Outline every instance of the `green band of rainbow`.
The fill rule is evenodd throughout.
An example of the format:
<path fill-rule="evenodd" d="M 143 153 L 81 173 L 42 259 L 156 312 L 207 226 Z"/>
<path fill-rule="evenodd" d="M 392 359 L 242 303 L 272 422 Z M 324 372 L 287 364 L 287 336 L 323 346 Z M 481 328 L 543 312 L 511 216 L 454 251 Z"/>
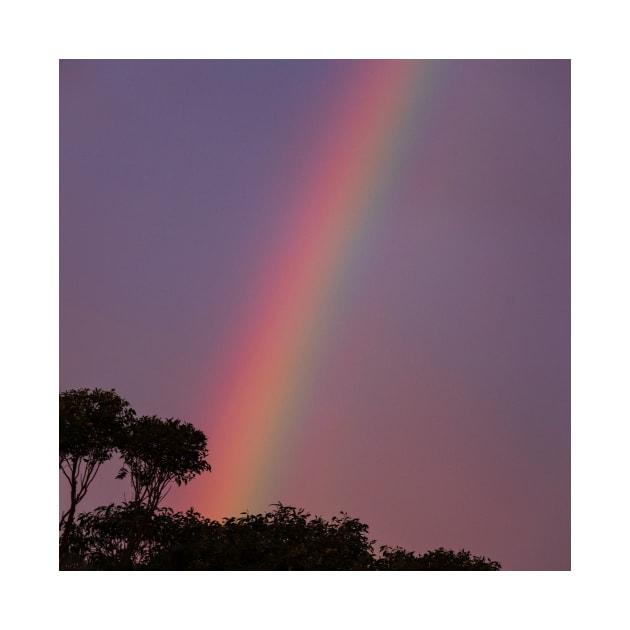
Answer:
<path fill-rule="evenodd" d="M 376 201 L 394 175 L 403 155 L 410 116 L 418 108 L 429 79 L 429 66 L 417 61 L 371 61 L 357 64 L 358 71 L 336 110 L 335 119 L 326 125 L 321 148 L 314 150 L 313 176 L 309 186 L 300 191 L 291 208 L 295 221 L 284 247 L 275 253 L 263 290 L 258 293 L 264 301 L 251 310 L 251 320 L 240 334 L 241 344 L 234 352 L 233 366 L 228 372 L 219 403 L 207 411 L 213 427 L 209 435 L 213 472 L 200 499 L 202 511 L 218 518 L 257 508 L 279 498 L 265 496 L 282 470 L 281 465 L 299 423 L 300 398 L 307 387 L 318 352 L 326 343 L 326 336 L 343 286 L 345 271 L 371 222 L 384 210 Z"/>

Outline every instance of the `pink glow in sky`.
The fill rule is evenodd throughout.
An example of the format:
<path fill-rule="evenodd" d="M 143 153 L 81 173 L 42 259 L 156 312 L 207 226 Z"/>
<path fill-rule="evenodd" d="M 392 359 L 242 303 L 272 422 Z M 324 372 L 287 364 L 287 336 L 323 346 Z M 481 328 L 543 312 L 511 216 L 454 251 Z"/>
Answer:
<path fill-rule="evenodd" d="M 420 552 L 437 547 L 462 548 L 500 561 L 507 570 L 570 570 L 570 61 L 521 61 L 61 61 L 60 70 L 60 390 L 83 387 L 115 388 L 139 413 L 182 418 L 206 432 L 213 472 L 171 492 L 166 503 L 179 510 L 192 506 L 213 518 L 264 510 L 278 500 L 328 518 L 342 510 L 368 524 L 373 539 Z M 123 486 L 105 470 L 81 509 L 123 499 Z"/>

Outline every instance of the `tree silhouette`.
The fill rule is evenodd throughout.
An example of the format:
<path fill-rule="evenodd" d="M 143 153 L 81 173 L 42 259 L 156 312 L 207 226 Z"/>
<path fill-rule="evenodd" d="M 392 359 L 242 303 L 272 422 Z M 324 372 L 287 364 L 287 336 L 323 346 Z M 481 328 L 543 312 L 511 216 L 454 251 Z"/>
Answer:
<path fill-rule="evenodd" d="M 178 485 L 186 484 L 200 473 L 211 470 L 211 466 L 205 459 L 208 453 L 206 446 L 207 442 L 205 434 L 189 423 L 184 423 L 177 419 L 169 418 L 164 420 L 156 416 L 141 416 L 121 437 L 119 448 L 124 464 L 116 477 L 122 479 L 129 476 L 134 492 L 133 503 L 136 517 L 130 529 L 125 557 L 128 562 L 132 561 L 150 523 L 152 516 L 174 483 Z"/>
<path fill-rule="evenodd" d="M 59 403 L 59 468 L 70 485 L 70 504 L 68 510 L 62 514 L 59 525 L 61 533 L 60 549 L 62 553 L 67 550 L 68 538 L 73 527 L 77 505 L 83 500 L 102 463 L 110 459 L 123 433 L 133 421 L 135 414 L 129 403 L 120 397 L 114 390 L 106 391 L 98 389 L 91 390 L 85 389 L 69 390 L 60 394 Z"/>
<path fill-rule="evenodd" d="M 150 511 L 154 511 L 169 492 L 172 483 L 185 484 L 200 473 L 211 470 L 211 466 L 205 459 L 208 453 L 206 446 L 207 440 L 203 432 L 195 428 L 192 424 L 171 418 L 163 420 L 156 416 L 142 416 L 120 437 L 119 448 L 124 464 L 116 477 L 123 480 L 128 474 L 135 494 L 134 501 L 141 503 Z"/>
<path fill-rule="evenodd" d="M 276 504 L 273 510 L 264 514 L 248 514 L 224 519 L 220 522 L 208 519 L 191 509 L 184 513 L 162 508 L 150 513 L 136 502 L 118 506 L 112 505 L 79 516 L 70 549 L 76 556 L 84 559 L 84 568 L 96 570 L 120 569 L 153 570 L 276 571 L 280 570 L 351 571 L 425 570 L 442 571 L 500 570 L 500 563 L 475 556 L 463 550 L 456 553 L 442 548 L 420 555 L 398 548 L 381 547 L 381 556 L 374 556 L 373 541 L 368 538 L 368 526 L 343 512 L 329 521 L 293 507 Z M 130 555 L 128 534 L 141 515 L 147 516 L 147 524 Z"/>
<path fill-rule="evenodd" d="M 173 485 L 186 484 L 196 476 L 212 469 L 207 461 L 206 435 L 192 425 L 173 418 L 163 419 L 156 416 L 136 417 L 134 410 L 113 391 L 81 389 L 60 393 L 60 469 L 70 484 L 70 507 L 62 516 L 60 524 L 60 568 L 98 570 L 386 570 L 500 570 L 501 564 L 461 549 L 457 553 L 441 548 L 419 555 L 401 548 L 380 547 L 380 555 L 374 555 L 374 541 L 368 538 L 368 526 L 343 512 L 328 521 L 298 508 L 277 503 L 265 514 L 243 513 L 220 522 L 206 518 L 192 508 L 184 513 L 159 507 Z M 112 456 L 116 449 L 123 460 L 117 478 L 130 480 L 134 493 L 133 501 L 100 507 L 90 512 L 76 515 L 76 507 L 84 497 L 101 464 Z"/>
<path fill-rule="evenodd" d="M 427 552 L 420 556 L 399 547 L 393 548 L 384 546 L 380 548 L 381 557 L 376 560 L 374 570 L 411 570 L 434 571 L 489 571 L 501 569 L 501 564 L 481 556 L 472 556 L 469 551 L 461 550 L 456 552 L 442 548 Z"/>

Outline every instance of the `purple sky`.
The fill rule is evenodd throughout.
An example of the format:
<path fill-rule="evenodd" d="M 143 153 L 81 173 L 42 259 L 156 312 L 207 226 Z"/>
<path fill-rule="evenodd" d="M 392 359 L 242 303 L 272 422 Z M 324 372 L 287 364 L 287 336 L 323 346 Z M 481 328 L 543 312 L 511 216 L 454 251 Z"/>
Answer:
<path fill-rule="evenodd" d="M 388 208 L 354 265 L 350 284 L 312 384 L 303 424 L 286 458 L 286 479 L 250 509 L 258 511 L 277 500 L 329 517 L 343 510 L 367 523 L 380 544 L 398 545 L 420 552 L 437 547 L 464 548 L 499 561 L 509 570 L 569 570 L 570 561 L 570 61 L 447 61 L 429 63 L 435 80 L 409 130 L 404 163 L 381 201 Z M 82 387 L 115 388 L 140 413 L 180 417 L 212 435 L 213 419 L 205 416 L 235 336 L 234 321 L 242 321 L 260 265 L 268 258 L 290 216 L 284 191 L 308 177 L 309 153 L 353 77 L 366 62 L 263 61 L 62 61 L 60 67 L 60 390 Z M 217 471 L 170 495 L 166 502 L 179 510 L 198 505 L 199 494 L 221 474 Z M 121 499 L 120 483 L 101 477 L 81 508 Z M 209 462 L 222 445 L 209 441 Z"/>

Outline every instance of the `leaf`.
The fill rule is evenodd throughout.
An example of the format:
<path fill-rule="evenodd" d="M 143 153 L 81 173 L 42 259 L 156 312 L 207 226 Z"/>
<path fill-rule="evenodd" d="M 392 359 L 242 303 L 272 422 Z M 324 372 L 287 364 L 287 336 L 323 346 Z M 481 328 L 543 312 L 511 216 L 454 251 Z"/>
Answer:
<path fill-rule="evenodd" d="M 123 479 L 125 478 L 127 474 L 127 470 L 123 467 L 124 468 L 121 468 L 115 478 L 118 479 Z"/>

